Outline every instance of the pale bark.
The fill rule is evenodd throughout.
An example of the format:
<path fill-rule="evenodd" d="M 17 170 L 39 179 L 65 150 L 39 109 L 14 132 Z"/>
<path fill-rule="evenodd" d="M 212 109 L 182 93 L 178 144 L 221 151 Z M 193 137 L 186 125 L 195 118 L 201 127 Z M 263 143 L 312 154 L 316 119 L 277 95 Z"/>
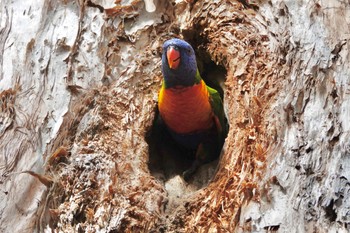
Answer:
<path fill-rule="evenodd" d="M 279 232 L 348 232 L 350 225 L 350 192 L 349 119 L 350 115 L 349 80 L 350 73 L 349 44 L 350 7 L 348 3 L 335 1 L 266 1 L 250 4 L 233 1 L 176 1 L 172 4 L 161 1 L 122 1 L 116 5 L 111 1 L 43 1 L 0 1 L 0 216 L 0 232 L 60 231 L 65 232 L 153 231 L 178 232 L 265 232 L 269 230 Z M 202 64 L 211 60 L 227 70 L 224 88 L 225 106 L 230 129 L 216 172 L 214 163 L 204 166 L 188 185 L 178 175 L 170 179 L 156 172 L 150 173 L 148 165 L 149 151 L 146 138 L 155 116 L 158 90 L 161 82 L 160 53 L 163 41 L 174 36 L 187 39 L 195 48 Z"/>

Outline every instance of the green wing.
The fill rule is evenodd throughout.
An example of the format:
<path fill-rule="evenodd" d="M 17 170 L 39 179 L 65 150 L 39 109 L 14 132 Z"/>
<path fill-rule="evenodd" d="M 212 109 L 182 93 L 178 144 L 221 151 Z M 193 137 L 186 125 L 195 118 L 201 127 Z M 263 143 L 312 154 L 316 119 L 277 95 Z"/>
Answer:
<path fill-rule="evenodd" d="M 215 117 L 216 124 L 218 132 L 218 133 L 220 136 L 219 140 L 222 141 L 223 141 L 227 133 L 227 125 L 225 121 L 225 115 L 223 107 L 223 103 L 220 95 L 217 90 L 214 89 L 208 86 L 207 86 L 210 96 L 210 103 L 212 107 Z"/>
<path fill-rule="evenodd" d="M 215 119 L 219 137 L 219 140 L 223 142 L 228 130 L 228 126 L 226 122 L 225 115 L 223 107 L 223 102 L 221 97 L 218 91 L 206 85 L 208 91 L 210 96 L 210 103 L 214 113 L 215 117 Z M 199 71 L 198 68 L 196 74 L 195 79 L 195 83 L 199 83 L 202 79 Z"/>

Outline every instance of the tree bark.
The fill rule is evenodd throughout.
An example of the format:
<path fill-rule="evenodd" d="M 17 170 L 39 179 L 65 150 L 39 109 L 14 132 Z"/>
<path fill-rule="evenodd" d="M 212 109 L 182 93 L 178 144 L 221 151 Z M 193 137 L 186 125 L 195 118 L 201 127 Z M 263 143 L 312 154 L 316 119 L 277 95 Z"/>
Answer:
<path fill-rule="evenodd" d="M 235 232 L 348 232 L 350 227 L 350 194 L 349 109 L 348 77 L 350 73 L 348 36 L 350 8 L 346 2 L 310 1 L 181 1 L 166 2 L 154 0 L 104 1 L 58 1 L 44 0 L 31 3 L 7 0 L 0 2 L 0 175 L 0 232 Z M 190 42 L 195 48 L 201 69 L 206 70 L 208 80 L 224 78 L 223 88 L 225 109 L 230 128 L 220 159 L 216 162 L 203 166 L 188 184 L 178 175 L 167 177 L 154 163 L 149 136 L 156 113 L 157 95 L 161 84 L 160 59 L 162 42 L 172 37 L 180 37 Z"/>

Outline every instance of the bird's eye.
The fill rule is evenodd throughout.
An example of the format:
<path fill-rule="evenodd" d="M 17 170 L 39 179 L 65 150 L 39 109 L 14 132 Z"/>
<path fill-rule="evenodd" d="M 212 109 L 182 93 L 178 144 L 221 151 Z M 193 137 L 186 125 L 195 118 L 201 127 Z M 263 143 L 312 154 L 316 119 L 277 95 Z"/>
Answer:
<path fill-rule="evenodd" d="M 192 51 L 189 49 L 186 50 L 188 54 L 191 54 Z"/>

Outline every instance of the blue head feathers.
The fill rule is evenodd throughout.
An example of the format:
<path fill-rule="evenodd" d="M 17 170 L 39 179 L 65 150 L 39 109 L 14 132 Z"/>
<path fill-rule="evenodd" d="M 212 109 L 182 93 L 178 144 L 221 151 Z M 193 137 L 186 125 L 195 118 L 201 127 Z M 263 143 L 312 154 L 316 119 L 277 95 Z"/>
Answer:
<path fill-rule="evenodd" d="M 162 71 L 166 88 L 169 88 L 177 86 L 190 86 L 194 85 L 197 68 L 195 53 L 191 45 L 183 40 L 174 38 L 169 40 L 165 42 L 163 46 L 162 61 Z"/>

